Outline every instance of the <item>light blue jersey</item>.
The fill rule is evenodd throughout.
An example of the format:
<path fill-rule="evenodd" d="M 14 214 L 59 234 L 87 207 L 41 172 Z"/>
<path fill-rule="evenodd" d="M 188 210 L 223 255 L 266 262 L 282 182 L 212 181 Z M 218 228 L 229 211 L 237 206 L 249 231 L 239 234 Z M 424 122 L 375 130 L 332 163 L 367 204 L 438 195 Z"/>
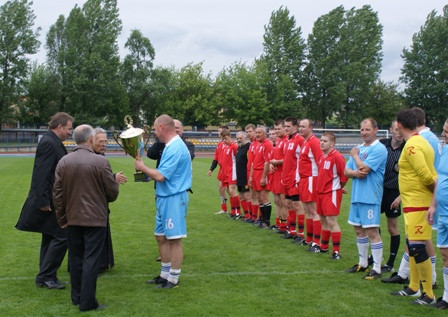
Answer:
<path fill-rule="evenodd" d="M 192 171 L 190 154 L 185 144 L 179 136 L 176 136 L 166 144 L 162 154 L 159 167 L 157 169 L 165 178 L 164 182 L 159 182 L 156 187 L 156 197 L 165 197 L 184 192 L 191 188 L 192 182 Z"/>
<path fill-rule="evenodd" d="M 442 153 L 442 146 L 439 139 L 438 138 L 429 128 L 425 128 L 418 133 L 426 139 L 430 144 L 434 151 L 434 167 L 437 169 L 438 166 L 440 161 L 440 157 Z"/>
<path fill-rule="evenodd" d="M 376 205 L 381 205 L 383 190 L 383 182 L 386 162 L 387 160 L 387 151 L 385 146 L 377 140 L 368 146 L 358 145 L 359 152 L 359 156 L 363 163 L 368 166 L 371 170 L 367 176 L 363 179 L 353 178 L 352 185 L 351 203 L 360 203 Z M 356 163 L 351 156 L 345 166 L 353 170 L 358 170 Z"/>
<path fill-rule="evenodd" d="M 437 169 L 438 181 L 435 196 L 436 194 L 437 208 L 437 212 L 439 216 L 448 216 L 448 150 L 445 145 L 442 156 L 440 158 L 440 163 Z"/>
<path fill-rule="evenodd" d="M 437 218 L 437 246 L 440 248 L 448 248 L 448 146 L 444 146 L 442 154 L 440 158 L 440 163 L 437 169 L 438 181 L 436 190 L 435 195 L 437 203 L 436 213 L 434 216 L 435 224 Z"/>

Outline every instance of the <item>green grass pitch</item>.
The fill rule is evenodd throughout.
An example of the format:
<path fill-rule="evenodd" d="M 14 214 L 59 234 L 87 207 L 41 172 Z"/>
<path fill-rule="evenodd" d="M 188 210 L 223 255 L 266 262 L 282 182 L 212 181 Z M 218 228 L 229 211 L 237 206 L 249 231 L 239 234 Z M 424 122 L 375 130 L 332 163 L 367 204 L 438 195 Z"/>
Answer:
<path fill-rule="evenodd" d="M 188 238 L 183 241 L 185 257 L 180 278 L 180 287 L 172 290 L 157 290 L 144 282 L 158 275 L 161 266 L 155 260 L 158 254 L 153 232 L 155 208 L 153 184 L 129 182 L 121 187 L 118 200 L 111 204 L 111 226 L 115 257 L 115 267 L 98 277 L 97 300 L 108 305 L 104 311 L 84 313 L 83 315 L 132 316 L 362 316 L 417 316 L 423 314 L 440 315 L 444 313 L 429 307 L 416 307 L 410 304 L 411 299 L 392 297 L 389 292 L 400 289 L 402 285 L 388 285 L 377 281 L 366 281 L 361 279 L 363 273 L 350 274 L 343 271 L 357 262 L 357 252 L 353 228 L 347 224 L 347 217 L 350 195 L 345 195 L 339 222 L 342 230 L 341 261 L 332 261 L 329 254 L 309 254 L 306 249 L 279 238 L 277 234 L 214 213 L 220 208 L 215 175 L 208 178 L 206 174 L 212 159 L 196 158 L 193 163 L 193 187 L 187 219 Z M 14 227 L 29 189 L 33 161 L 33 157 L 0 157 L 0 316 L 72 316 L 79 313 L 77 307 L 71 304 L 69 287 L 63 291 L 43 289 L 35 286 L 34 279 L 38 266 L 40 234 L 17 231 Z M 123 170 L 130 179 L 134 171 L 132 157 L 109 156 L 114 172 Z M 381 218 L 385 259 L 388 255 L 389 241 L 385 218 Z M 438 252 L 437 272 L 440 289 L 435 291 L 437 297 L 442 295 L 441 257 Z M 66 258 L 59 272 L 59 278 L 68 282 L 67 263 Z M 396 262 L 397 269 L 402 253 L 404 238 Z M 153 165 L 151 161 L 145 159 L 146 164 Z M 399 225 L 403 234 L 403 223 Z"/>

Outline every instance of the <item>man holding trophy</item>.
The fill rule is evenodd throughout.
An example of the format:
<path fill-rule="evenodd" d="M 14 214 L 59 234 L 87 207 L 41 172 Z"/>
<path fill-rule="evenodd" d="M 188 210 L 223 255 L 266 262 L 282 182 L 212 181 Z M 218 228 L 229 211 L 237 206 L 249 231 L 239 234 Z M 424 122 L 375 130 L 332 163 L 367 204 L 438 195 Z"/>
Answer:
<path fill-rule="evenodd" d="M 167 115 L 161 115 L 154 121 L 154 128 L 156 136 L 160 142 L 166 143 L 162 154 L 159 166 L 155 169 L 145 166 L 140 157 L 137 158 L 134 165 L 137 170 L 141 171 L 150 178 L 156 180 L 157 184 L 155 193 L 156 197 L 156 222 L 154 234 L 158 243 L 159 250 L 161 257 L 161 270 L 160 275 L 148 282 L 151 284 L 157 284 L 156 288 L 174 288 L 178 286 L 178 280 L 181 270 L 181 266 L 183 259 L 182 238 L 187 237 L 186 226 L 186 216 L 189 199 L 187 191 L 192 186 L 192 174 L 190 154 L 185 144 L 176 132 L 173 119 Z"/>

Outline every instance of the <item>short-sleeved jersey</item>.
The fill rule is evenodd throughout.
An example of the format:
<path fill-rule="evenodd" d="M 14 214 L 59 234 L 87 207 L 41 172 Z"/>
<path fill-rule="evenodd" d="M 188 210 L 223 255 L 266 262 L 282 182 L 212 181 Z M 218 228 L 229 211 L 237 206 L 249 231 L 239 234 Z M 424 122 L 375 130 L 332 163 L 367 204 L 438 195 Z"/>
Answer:
<path fill-rule="evenodd" d="M 191 188 L 192 182 L 192 171 L 190 154 L 186 145 L 179 136 L 175 136 L 166 144 L 161 159 L 159 167 L 157 169 L 165 178 L 164 182 L 159 182 L 156 187 L 156 196 L 165 197 L 186 191 Z"/>
<path fill-rule="evenodd" d="M 323 155 L 320 160 L 318 165 L 317 188 L 317 193 L 321 194 L 335 191 L 343 189 L 341 183 L 347 183 L 347 178 L 344 173 L 345 165 L 345 160 L 343 156 L 335 148 L 327 155 Z"/>
<path fill-rule="evenodd" d="M 383 184 L 384 188 L 393 189 L 398 189 L 398 172 L 399 174 L 398 165 L 398 161 L 405 144 L 403 141 L 398 148 L 394 149 L 391 144 L 392 137 L 386 139 L 381 139 L 380 142 L 385 145 L 387 152 L 388 152 L 385 170 L 384 182 Z"/>
<path fill-rule="evenodd" d="M 272 142 L 268 139 L 266 139 L 260 142 L 261 141 L 259 141 L 254 154 L 253 163 L 253 169 L 256 170 L 260 170 L 264 169 L 265 162 L 269 162 L 271 152 L 273 147 Z"/>
<path fill-rule="evenodd" d="M 214 161 L 215 159 L 218 163 L 220 167 L 221 166 L 221 162 L 222 154 L 223 151 L 226 146 L 226 144 L 222 141 L 220 141 L 217 145 L 216 149 L 215 150 Z"/>
<path fill-rule="evenodd" d="M 277 160 L 283 160 L 284 158 L 285 151 L 288 138 L 287 134 L 280 139 L 278 139 L 274 148 L 273 147 L 272 159 Z M 275 170 L 276 173 L 280 173 L 281 175 L 282 169 L 282 164 L 278 164 L 280 165 L 275 165 L 276 169 Z"/>
<path fill-rule="evenodd" d="M 300 152 L 299 163 L 299 174 L 300 178 L 312 177 L 316 177 L 318 173 L 318 164 L 323 154 L 320 148 L 320 141 L 312 134 L 307 140 L 305 140 Z"/>
<path fill-rule="evenodd" d="M 443 147 L 443 152 L 440 158 L 440 163 L 437 168 L 438 178 L 438 182 L 436 191 L 437 211 L 440 216 L 448 216 L 448 146 Z"/>
<path fill-rule="evenodd" d="M 248 161 L 247 166 L 248 176 L 251 170 L 255 154 L 255 152 L 257 149 L 259 144 L 258 140 L 253 140 L 255 141 L 251 142 L 249 147 L 248 154 Z"/>
<path fill-rule="evenodd" d="M 439 166 L 440 157 L 442 153 L 442 146 L 439 139 L 438 140 L 437 136 L 427 127 L 423 129 L 418 133 L 422 136 L 429 142 L 434 151 L 434 165 L 437 170 L 438 164 Z"/>
<path fill-rule="evenodd" d="M 399 186 L 404 212 L 408 208 L 429 207 L 432 199 L 433 193 L 426 187 L 432 184 L 437 176 L 434 166 L 434 151 L 428 142 L 420 135 L 416 134 L 408 139 L 402 152 L 399 161 L 400 172 L 399 173 Z"/>
<path fill-rule="evenodd" d="M 304 140 L 302 136 L 296 132 L 288 137 L 288 139 L 285 145 L 285 153 L 283 161 L 282 174 L 282 181 L 285 186 L 294 186 L 298 183 L 300 179 L 299 172 L 299 158 L 301 149 L 304 143 Z"/>
<path fill-rule="evenodd" d="M 351 203 L 360 203 L 376 205 L 380 205 L 381 203 L 383 192 L 383 185 L 385 166 L 387 158 L 387 151 L 384 145 L 377 140 L 368 146 L 363 145 L 358 145 L 360 159 L 371 169 L 367 176 L 361 179 L 357 178 L 353 178 L 352 185 L 352 190 Z M 345 166 L 353 170 L 358 170 L 355 160 L 351 156 Z"/>
<path fill-rule="evenodd" d="M 230 145 L 226 145 L 222 152 L 222 172 L 226 181 L 235 181 L 237 177 L 236 172 L 236 161 L 235 159 L 238 147 L 236 143 L 234 142 L 233 141 Z"/>

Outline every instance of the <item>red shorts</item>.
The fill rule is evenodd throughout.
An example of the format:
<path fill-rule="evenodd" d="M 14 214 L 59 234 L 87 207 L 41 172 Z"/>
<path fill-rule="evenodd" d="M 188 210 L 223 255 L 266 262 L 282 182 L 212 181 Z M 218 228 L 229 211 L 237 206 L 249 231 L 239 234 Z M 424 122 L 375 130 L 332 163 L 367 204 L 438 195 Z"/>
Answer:
<path fill-rule="evenodd" d="M 236 180 L 231 180 L 231 178 L 227 178 L 223 181 L 221 181 L 221 186 L 224 187 L 228 188 L 230 184 L 231 185 L 236 185 Z"/>
<path fill-rule="evenodd" d="M 221 167 L 220 167 L 217 175 L 217 179 L 220 181 L 224 181 L 225 180 L 225 176 Z"/>
<path fill-rule="evenodd" d="M 295 184 L 291 186 L 283 185 L 284 187 L 284 192 L 285 196 L 295 196 L 295 195 L 299 196 L 299 189 L 297 185 L 298 184 Z"/>
<path fill-rule="evenodd" d="M 315 202 L 317 199 L 317 190 L 316 192 L 317 184 L 317 177 L 308 177 L 304 178 L 301 178 L 299 182 L 299 190 L 300 200 L 303 202 Z"/>
<path fill-rule="evenodd" d="M 252 189 L 256 191 L 269 190 L 269 189 L 268 185 L 264 186 L 261 186 L 260 181 L 261 183 L 261 179 L 263 172 L 263 170 L 253 170 L 252 179 Z M 266 178 L 267 183 L 268 182 L 268 178 Z"/>
<path fill-rule="evenodd" d="M 327 216 L 339 216 L 340 212 L 342 197 L 342 190 L 337 190 L 332 192 L 324 193 L 319 193 L 317 196 L 316 210 L 318 215 Z"/>
<path fill-rule="evenodd" d="M 271 187 L 271 191 L 275 194 L 285 194 L 285 188 L 281 180 L 281 171 L 274 171 L 274 172 L 272 175 L 272 180 L 270 183 Z"/>

